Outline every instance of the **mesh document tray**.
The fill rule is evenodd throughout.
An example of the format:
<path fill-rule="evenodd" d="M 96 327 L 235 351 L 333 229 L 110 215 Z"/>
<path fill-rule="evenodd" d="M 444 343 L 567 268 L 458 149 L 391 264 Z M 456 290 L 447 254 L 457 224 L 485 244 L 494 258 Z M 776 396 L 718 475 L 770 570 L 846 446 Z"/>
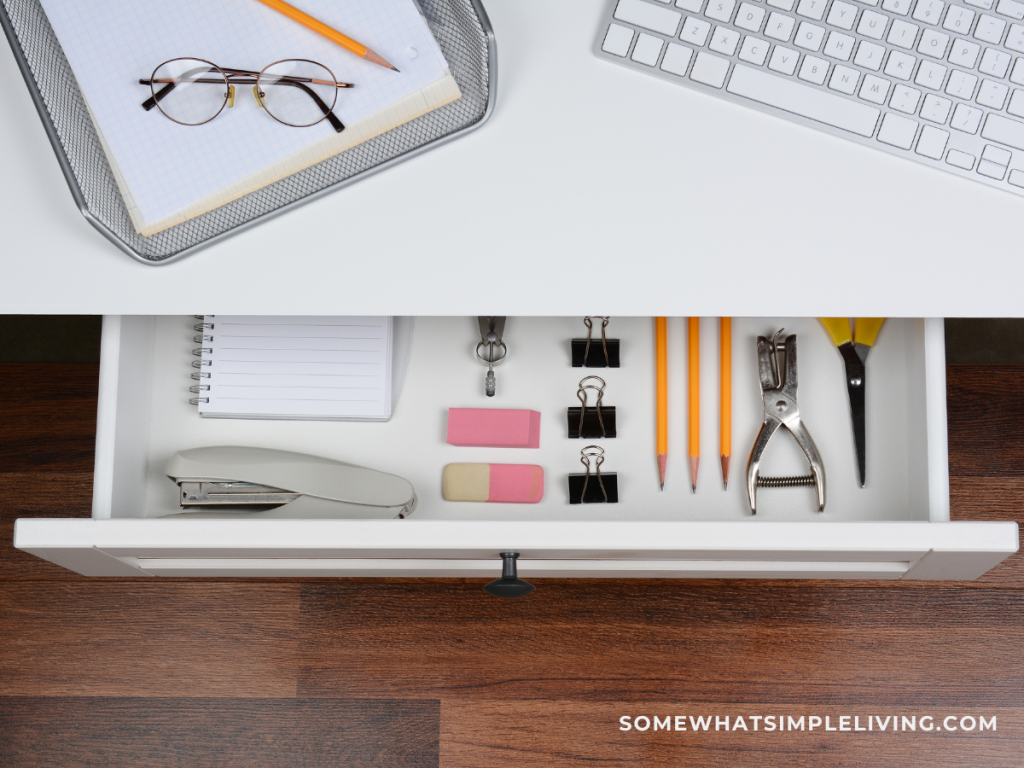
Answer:
<path fill-rule="evenodd" d="M 462 98 L 357 146 L 219 208 L 146 238 L 135 231 L 69 64 L 38 0 L 0 0 L 0 19 L 75 200 L 86 219 L 118 247 L 144 264 L 162 264 L 181 258 L 252 225 L 412 156 L 481 125 L 493 109 L 496 86 L 496 47 L 490 23 L 479 0 L 417 0 L 461 90 Z"/>

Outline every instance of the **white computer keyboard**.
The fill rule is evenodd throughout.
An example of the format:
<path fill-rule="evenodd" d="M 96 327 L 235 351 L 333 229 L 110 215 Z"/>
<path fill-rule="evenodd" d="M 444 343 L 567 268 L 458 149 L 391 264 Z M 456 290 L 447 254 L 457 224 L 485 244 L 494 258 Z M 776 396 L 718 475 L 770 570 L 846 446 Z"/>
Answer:
<path fill-rule="evenodd" d="M 603 58 L 922 162 L 1024 196 L 1024 0 L 640 0 L 613 0 L 594 49 Z"/>

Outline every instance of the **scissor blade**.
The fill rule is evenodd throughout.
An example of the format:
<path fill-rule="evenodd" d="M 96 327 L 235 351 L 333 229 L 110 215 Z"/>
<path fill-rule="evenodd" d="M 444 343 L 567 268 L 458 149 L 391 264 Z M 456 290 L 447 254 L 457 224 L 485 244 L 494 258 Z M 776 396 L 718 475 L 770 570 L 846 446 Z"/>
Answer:
<path fill-rule="evenodd" d="M 865 363 L 857 353 L 852 344 L 843 344 L 839 348 L 845 362 L 848 393 L 850 402 L 852 420 L 860 483 L 861 487 L 865 487 L 866 477 L 865 393 Z"/>

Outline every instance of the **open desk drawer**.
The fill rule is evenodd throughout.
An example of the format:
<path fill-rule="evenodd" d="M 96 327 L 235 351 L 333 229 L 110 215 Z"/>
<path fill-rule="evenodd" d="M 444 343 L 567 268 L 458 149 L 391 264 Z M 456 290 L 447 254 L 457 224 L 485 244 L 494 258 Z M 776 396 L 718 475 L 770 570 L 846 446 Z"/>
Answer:
<path fill-rule="evenodd" d="M 1010 522 L 949 522 L 943 321 L 889 319 L 868 362 L 868 487 L 858 488 L 842 362 L 815 318 L 734 320 L 734 459 L 729 489 L 723 491 L 717 460 L 717 321 L 702 322 L 703 463 L 697 493 L 691 495 L 685 457 L 684 335 L 681 319 L 670 320 L 670 465 L 665 492 L 659 492 L 654 455 L 653 322 L 648 318 L 613 318 L 608 335 L 622 340 L 623 368 L 599 371 L 570 368 L 568 339 L 583 335 L 580 318 L 511 318 L 506 329 L 509 358 L 498 370 L 498 397 L 483 397 L 483 369 L 473 358 L 475 318 L 417 318 L 405 389 L 389 423 L 259 421 L 202 419 L 187 402 L 194 319 L 183 317 L 112 317 L 104 320 L 92 519 L 20 519 L 15 526 L 15 546 L 80 573 L 98 576 L 495 576 L 500 570 L 499 552 L 519 551 L 522 576 L 655 577 L 736 577 L 974 579 L 1018 549 L 1017 524 Z M 177 489 L 162 471 L 170 455 L 182 448 L 229 444 L 262 446 L 323 455 L 402 475 L 416 486 L 420 505 L 410 520 L 268 520 L 231 512 L 216 520 L 177 516 Z M 811 488 L 760 491 L 758 516 L 750 517 L 743 480 L 747 454 L 761 422 L 754 338 L 784 326 L 799 337 L 801 412 L 823 455 L 828 481 L 826 512 L 817 513 Z M 602 442 L 608 455 L 603 471 L 619 474 L 619 504 L 569 505 L 565 475 L 579 470 L 580 441 L 566 439 L 566 406 L 574 405 L 577 382 L 588 372 L 607 378 L 605 404 L 617 407 L 619 437 Z M 544 500 L 536 505 L 449 503 L 439 495 L 442 466 L 460 461 L 540 463 L 547 474 Z M 445 444 L 445 417 L 448 406 L 533 408 L 543 413 L 540 450 L 467 449 Z M 763 462 L 764 474 L 803 474 L 807 468 L 791 437 L 783 432 L 773 442 Z"/>

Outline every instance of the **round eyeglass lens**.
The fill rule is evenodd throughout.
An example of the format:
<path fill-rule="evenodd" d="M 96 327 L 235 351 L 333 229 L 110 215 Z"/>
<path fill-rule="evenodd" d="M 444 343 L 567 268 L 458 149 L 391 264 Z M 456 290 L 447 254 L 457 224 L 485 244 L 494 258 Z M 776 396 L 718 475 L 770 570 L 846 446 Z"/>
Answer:
<path fill-rule="evenodd" d="M 323 120 L 336 103 L 337 91 L 334 74 L 321 64 L 306 60 L 285 60 L 270 65 L 261 72 L 258 79 L 259 97 L 268 113 L 278 121 L 291 126 L 304 127 L 313 125 Z"/>
<path fill-rule="evenodd" d="M 159 109 L 171 120 L 186 125 L 199 125 L 210 121 L 220 113 L 227 101 L 228 95 L 228 84 L 225 74 L 211 62 L 190 58 L 179 58 L 162 63 L 153 73 L 151 87 Z"/>

